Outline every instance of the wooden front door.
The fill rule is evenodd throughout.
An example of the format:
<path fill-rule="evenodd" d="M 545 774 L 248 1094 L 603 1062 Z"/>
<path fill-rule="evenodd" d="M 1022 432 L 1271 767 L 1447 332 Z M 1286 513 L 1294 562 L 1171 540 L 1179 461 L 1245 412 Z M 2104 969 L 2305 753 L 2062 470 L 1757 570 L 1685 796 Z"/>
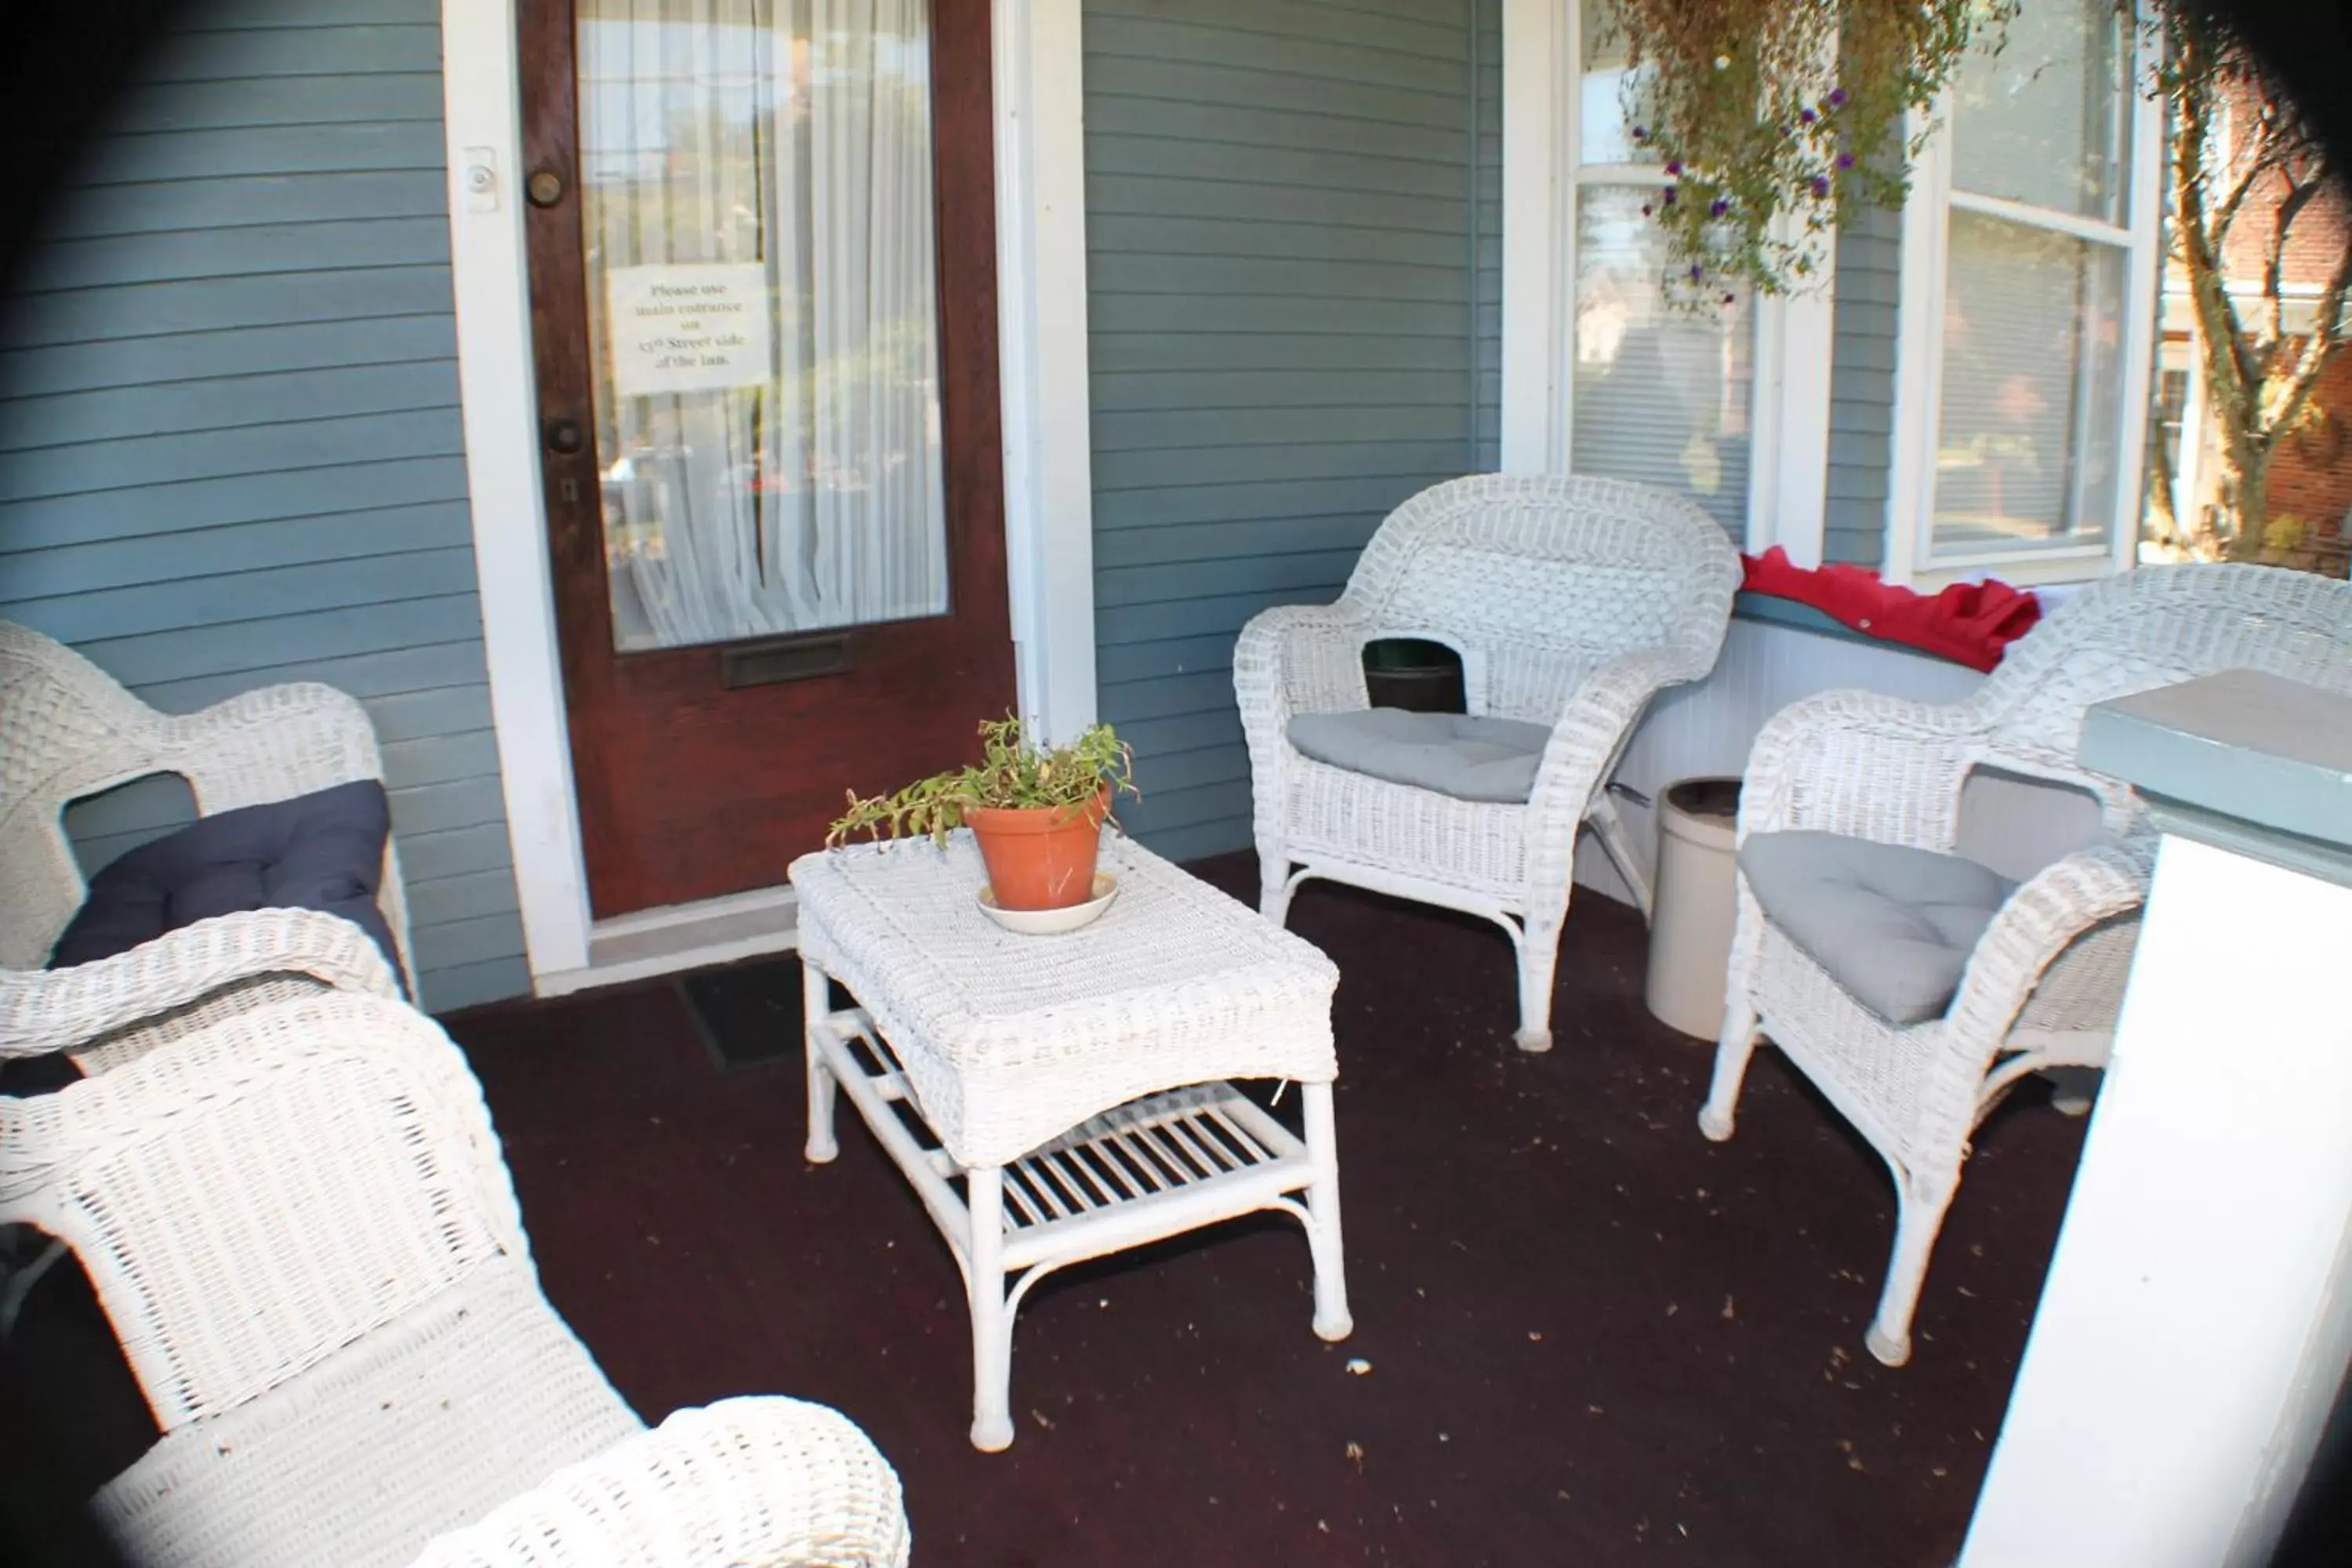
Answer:
<path fill-rule="evenodd" d="M 998 416 L 989 0 L 520 0 L 524 172 L 542 461 L 561 649 L 592 906 L 598 918 L 779 883 L 792 857 L 818 845 L 848 789 L 871 794 L 968 759 L 977 723 L 1013 703 Z"/>

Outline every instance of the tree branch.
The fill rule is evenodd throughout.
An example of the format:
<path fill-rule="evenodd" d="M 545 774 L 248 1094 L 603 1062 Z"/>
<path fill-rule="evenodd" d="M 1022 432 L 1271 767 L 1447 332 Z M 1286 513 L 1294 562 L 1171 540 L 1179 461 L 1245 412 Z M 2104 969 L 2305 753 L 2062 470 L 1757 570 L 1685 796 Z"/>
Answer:
<path fill-rule="evenodd" d="M 2279 432 L 2294 429 L 2333 355 L 2344 340 L 2344 310 L 2347 291 L 2352 291 L 2352 246 L 2348 246 L 2338 259 L 2316 306 L 2317 313 L 2296 365 L 2274 405 L 2277 413 L 2270 422 L 2272 428 Z"/>
<path fill-rule="evenodd" d="M 2226 289 L 2221 254 L 2223 231 L 2214 225 L 2205 206 L 2205 155 L 2210 105 L 2195 74 L 2200 63 L 2195 56 L 2185 56 L 2177 105 L 2180 126 L 2175 168 L 2176 229 L 2183 267 L 2188 276 L 2210 392 L 2224 415 L 2224 430 L 2243 425 L 2262 381 L 2249 357 L 2236 308 Z"/>
<path fill-rule="evenodd" d="M 2277 170 L 2284 172 L 2275 146 L 2266 135 L 2263 145 L 2249 155 L 2244 171 L 2226 193 L 2223 200 L 2214 211 L 2212 220 L 2215 235 L 2226 237 L 2262 174 Z"/>

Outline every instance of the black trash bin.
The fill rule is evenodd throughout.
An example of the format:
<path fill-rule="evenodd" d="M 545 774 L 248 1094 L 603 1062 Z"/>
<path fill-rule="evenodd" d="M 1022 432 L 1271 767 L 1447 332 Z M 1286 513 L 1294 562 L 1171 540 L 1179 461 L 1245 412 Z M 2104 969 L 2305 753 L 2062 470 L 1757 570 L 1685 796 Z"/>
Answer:
<path fill-rule="evenodd" d="M 1461 658 L 1454 649 L 1440 642 L 1411 638 L 1383 638 L 1366 644 L 1363 658 L 1370 705 L 1423 712 L 1465 712 L 1465 692 Z"/>

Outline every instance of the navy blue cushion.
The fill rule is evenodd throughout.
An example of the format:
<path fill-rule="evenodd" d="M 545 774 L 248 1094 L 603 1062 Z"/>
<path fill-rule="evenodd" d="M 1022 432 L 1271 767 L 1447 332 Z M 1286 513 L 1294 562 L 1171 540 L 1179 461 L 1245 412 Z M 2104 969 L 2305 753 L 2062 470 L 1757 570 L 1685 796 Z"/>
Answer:
<path fill-rule="evenodd" d="M 376 902 L 390 828 L 388 799 L 380 782 L 365 779 L 296 797 L 215 814 L 121 856 L 92 877 L 85 903 L 54 947 L 49 967 L 62 968 L 114 955 L 206 918 L 270 908 L 307 908 L 341 916 L 364 928 L 398 973 L 401 963 L 394 937 Z"/>

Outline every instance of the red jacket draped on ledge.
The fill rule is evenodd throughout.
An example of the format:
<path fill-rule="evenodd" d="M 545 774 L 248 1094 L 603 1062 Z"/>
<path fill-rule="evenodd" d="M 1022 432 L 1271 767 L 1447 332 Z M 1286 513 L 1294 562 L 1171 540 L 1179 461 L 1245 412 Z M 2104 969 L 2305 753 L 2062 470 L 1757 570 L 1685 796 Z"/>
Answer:
<path fill-rule="evenodd" d="M 1745 592 L 1802 603 L 1867 636 L 1916 647 L 1981 671 L 1990 671 L 2000 661 L 2007 645 L 2028 632 L 2040 618 L 2040 605 L 2034 595 L 1995 581 L 1949 585 L 1932 597 L 1883 583 L 1868 569 L 1838 563 L 1811 571 L 1794 566 L 1777 545 L 1761 557 L 1745 556 Z"/>

